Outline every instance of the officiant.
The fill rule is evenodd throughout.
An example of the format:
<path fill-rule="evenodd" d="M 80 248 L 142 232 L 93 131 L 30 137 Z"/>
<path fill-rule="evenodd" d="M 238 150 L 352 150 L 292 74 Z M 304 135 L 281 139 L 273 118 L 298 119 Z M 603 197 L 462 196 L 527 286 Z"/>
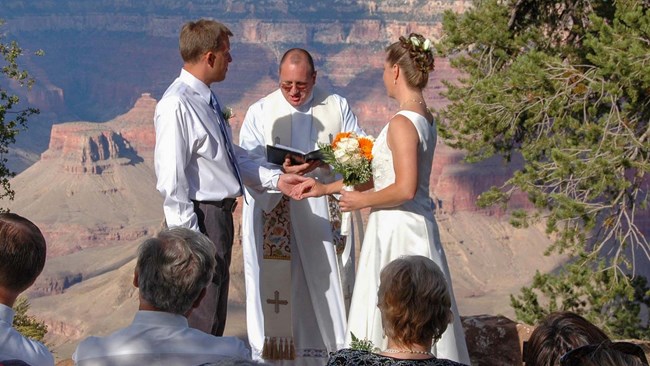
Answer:
<path fill-rule="evenodd" d="M 248 337 L 254 358 L 284 364 L 325 365 L 329 354 L 344 346 L 348 305 L 354 283 L 354 235 L 341 236 L 338 203 L 333 197 L 328 196 L 297 201 L 277 193 L 246 190 L 247 199 L 243 209 L 242 235 L 246 286 L 246 306 Z M 258 157 L 259 161 L 267 164 L 266 146 L 280 144 L 305 152 L 316 150 L 319 143 L 329 143 L 338 132 L 349 131 L 364 135 L 346 99 L 316 86 L 316 72 L 312 56 L 304 49 L 295 48 L 287 51 L 281 58 L 279 70 L 279 88 L 250 106 L 246 114 L 240 133 L 240 146 L 249 151 L 249 155 Z M 330 182 L 336 178 L 331 170 L 320 161 L 298 162 L 287 157 L 282 166 L 283 171 L 311 177 L 324 182 Z"/>

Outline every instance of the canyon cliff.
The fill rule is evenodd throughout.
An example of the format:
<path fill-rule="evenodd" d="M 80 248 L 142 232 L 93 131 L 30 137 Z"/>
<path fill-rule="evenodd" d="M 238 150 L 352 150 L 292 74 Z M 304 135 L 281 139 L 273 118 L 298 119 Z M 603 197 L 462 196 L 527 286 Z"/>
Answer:
<path fill-rule="evenodd" d="M 277 64 L 279 56 L 290 47 L 304 47 L 313 53 L 319 75 L 319 82 L 346 96 L 353 104 L 358 103 L 360 117 L 368 117 L 368 124 L 382 124 L 370 106 L 387 104 L 387 100 L 372 100 L 366 108 L 364 101 L 373 91 L 367 81 L 381 76 L 383 48 L 408 32 L 419 32 L 435 40 L 441 36 L 440 17 L 444 10 L 462 11 L 469 6 L 467 1 L 358 1 L 354 0 L 307 3 L 300 1 L 251 1 L 211 0 L 193 1 L 183 5 L 172 1 L 149 1 L 130 3 L 107 0 L 94 0 L 81 3 L 69 0 L 33 2 L 6 0 L 0 17 L 7 22 L 3 27 L 9 38 L 18 40 L 24 51 L 23 63 L 37 81 L 32 90 L 15 89 L 26 103 L 41 110 L 41 116 L 31 118 L 30 133 L 19 136 L 17 147 L 23 152 L 16 154 L 17 169 L 22 170 L 36 159 L 29 152 L 40 153 L 47 149 L 51 124 L 72 121 L 105 121 L 127 110 L 143 92 L 159 98 L 168 84 L 178 75 L 181 65 L 177 43 L 179 29 L 185 21 L 210 15 L 226 24 L 233 31 L 232 44 L 233 63 L 227 80 L 219 86 L 220 97 L 226 104 L 246 107 L 273 87 L 277 79 Z M 42 57 L 33 56 L 33 52 L 41 48 L 46 54 Z M 383 96 L 380 84 L 376 91 Z"/>

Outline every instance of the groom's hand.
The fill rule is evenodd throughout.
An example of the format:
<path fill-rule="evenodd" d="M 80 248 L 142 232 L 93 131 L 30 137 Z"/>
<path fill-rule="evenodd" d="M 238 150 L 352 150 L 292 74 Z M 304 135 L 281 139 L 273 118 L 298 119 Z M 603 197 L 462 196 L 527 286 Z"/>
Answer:
<path fill-rule="evenodd" d="M 302 193 L 302 191 L 294 188 L 298 186 L 309 179 L 305 177 L 295 174 L 288 173 L 280 175 L 278 182 L 278 189 L 284 194 L 292 198 L 299 200 Z"/>

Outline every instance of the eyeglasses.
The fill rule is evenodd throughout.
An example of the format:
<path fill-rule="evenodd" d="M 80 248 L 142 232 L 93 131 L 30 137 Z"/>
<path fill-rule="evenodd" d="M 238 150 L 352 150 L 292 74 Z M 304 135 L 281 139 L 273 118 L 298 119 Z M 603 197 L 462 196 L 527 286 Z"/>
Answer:
<path fill-rule="evenodd" d="M 280 82 L 280 87 L 283 89 L 288 92 L 292 90 L 294 87 L 299 91 L 304 91 L 310 87 L 309 83 L 305 82 L 300 82 L 282 81 L 284 82 Z"/>
<path fill-rule="evenodd" d="M 644 365 L 649 365 L 642 347 L 636 344 L 628 342 L 617 342 L 605 341 L 598 344 L 592 344 L 579 347 L 571 350 L 564 354 L 560 359 L 560 366 L 578 366 L 582 365 L 581 361 L 588 355 L 599 349 L 608 349 L 620 352 L 621 353 L 637 357 Z"/>

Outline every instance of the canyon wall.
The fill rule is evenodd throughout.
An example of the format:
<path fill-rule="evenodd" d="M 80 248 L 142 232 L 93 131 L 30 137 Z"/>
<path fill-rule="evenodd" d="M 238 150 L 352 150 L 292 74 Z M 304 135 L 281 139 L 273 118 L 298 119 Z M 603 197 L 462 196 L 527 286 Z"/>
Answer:
<path fill-rule="evenodd" d="M 291 47 L 304 47 L 313 52 L 323 83 L 333 85 L 338 92 L 354 81 L 355 76 L 382 66 L 382 49 L 401 35 L 417 32 L 437 40 L 441 33 L 440 17 L 444 10 L 464 11 L 470 3 L 465 1 L 335 1 L 312 3 L 297 1 L 196 1 L 183 5 L 170 1 L 148 1 L 129 4 L 122 2 L 93 0 L 80 4 L 74 0 L 44 1 L 25 6 L 25 2 L 9 0 L 3 3 L 5 26 L 8 36 L 17 39 L 25 51 L 23 61 L 37 81 L 35 87 L 25 96 L 29 103 L 48 115 L 49 122 L 42 123 L 48 131 L 51 124 L 66 121 L 104 121 L 127 110 L 142 93 L 148 92 L 159 98 L 165 88 L 178 73 L 181 63 L 177 48 L 178 31 L 184 22 L 210 14 L 230 27 L 234 34 L 232 38 L 234 66 L 228 77 L 222 98 L 229 103 L 238 103 L 243 94 L 257 87 L 253 81 L 265 76 L 275 79 L 278 59 L 285 50 Z M 41 140 L 30 147 L 41 152 L 45 150 L 47 141 Z M 45 50 L 45 57 L 34 57 L 31 51 Z M 355 88 L 362 92 L 355 95 L 363 94 L 364 84 Z M 351 102 L 356 102 L 355 96 L 350 95 Z"/>

